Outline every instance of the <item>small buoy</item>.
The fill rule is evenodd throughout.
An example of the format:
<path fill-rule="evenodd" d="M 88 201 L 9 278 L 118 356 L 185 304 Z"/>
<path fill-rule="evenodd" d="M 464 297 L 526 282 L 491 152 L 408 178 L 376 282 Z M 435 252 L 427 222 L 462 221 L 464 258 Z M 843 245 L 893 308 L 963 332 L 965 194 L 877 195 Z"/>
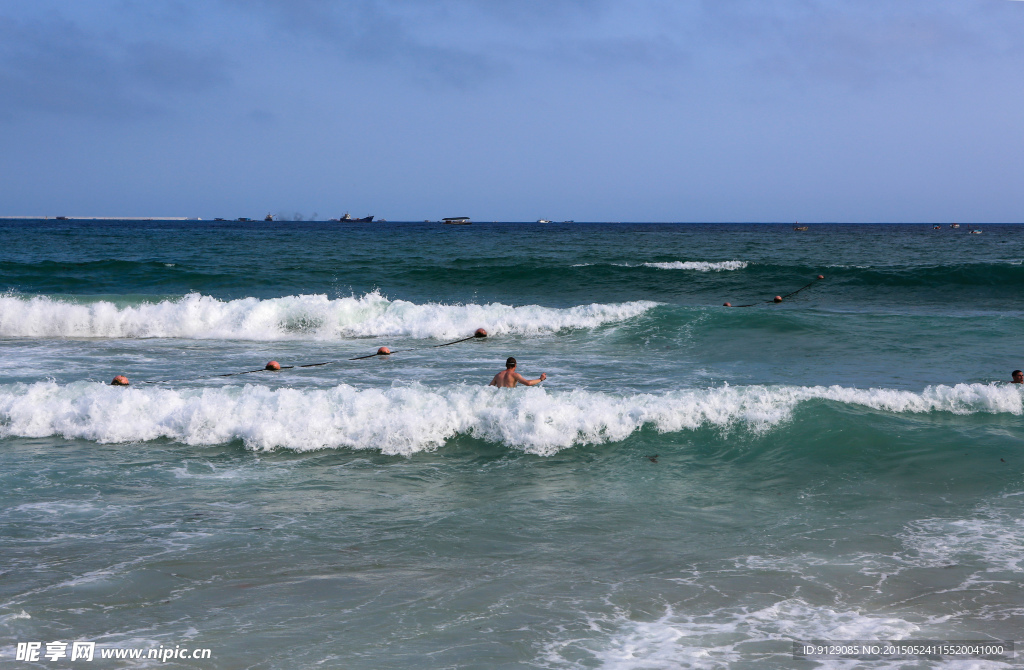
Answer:
<path fill-rule="evenodd" d="M 265 370 L 270 371 L 280 371 L 282 366 L 276 361 L 271 361 L 266 364 Z"/>
<path fill-rule="evenodd" d="M 476 338 L 484 338 L 488 336 L 488 335 L 487 331 L 483 328 L 479 328 L 475 331 L 474 336 Z"/>
<path fill-rule="evenodd" d="M 824 279 L 824 276 L 819 274 L 817 277 L 818 280 Z"/>
<path fill-rule="evenodd" d="M 732 307 L 731 303 L 729 302 L 725 302 L 723 305 L 723 306 L 728 307 Z"/>
<path fill-rule="evenodd" d="M 776 303 L 781 303 L 782 301 L 782 297 L 780 296 L 775 296 L 773 300 Z"/>
<path fill-rule="evenodd" d="M 110 385 L 117 386 L 129 386 L 130 383 L 127 377 L 123 375 L 116 375 L 113 379 Z"/>
<path fill-rule="evenodd" d="M 380 347 L 377 351 L 377 355 L 382 356 L 386 356 L 391 354 L 391 352 L 389 348 L 385 347 Z"/>

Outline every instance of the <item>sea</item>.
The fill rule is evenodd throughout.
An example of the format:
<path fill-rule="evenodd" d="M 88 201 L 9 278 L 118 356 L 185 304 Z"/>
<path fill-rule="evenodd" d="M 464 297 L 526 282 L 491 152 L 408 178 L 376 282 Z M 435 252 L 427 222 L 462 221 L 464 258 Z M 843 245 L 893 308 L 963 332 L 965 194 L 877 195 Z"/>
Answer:
<path fill-rule="evenodd" d="M 1024 225 L 983 225 L 981 234 L 934 224 L 781 224 L 551 223 L 96 221 L 0 221 L 0 667 L 460 669 L 1020 668 L 1018 655 L 977 657 L 800 655 L 803 645 L 979 641 L 1004 644 L 1024 638 L 1024 397 L 1010 373 L 1024 364 Z M 511 355 L 536 386 L 501 389 L 487 386 Z M 153 650 L 208 650 L 209 658 L 145 658 Z M 95 660 L 69 660 L 75 642 L 94 645 Z M 103 650 L 142 650 L 142 659 L 102 659 Z"/>

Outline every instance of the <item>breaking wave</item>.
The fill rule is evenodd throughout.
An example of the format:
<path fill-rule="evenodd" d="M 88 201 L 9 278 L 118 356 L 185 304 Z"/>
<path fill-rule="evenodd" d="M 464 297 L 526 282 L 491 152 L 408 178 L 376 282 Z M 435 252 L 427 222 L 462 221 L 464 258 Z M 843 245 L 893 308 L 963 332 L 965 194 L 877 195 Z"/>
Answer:
<path fill-rule="evenodd" d="M 272 389 L 259 385 L 199 389 L 117 388 L 94 382 L 39 383 L 0 386 L 0 438 L 59 436 L 107 443 L 132 442 L 168 438 L 192 445 L 220 444 L 238 440 L 254 451 L 283 448 L 301 451 L 330 448 L 375 449 L 387 454 L 409 454 L 442 446 L 448 440 L 462 434 L 545 456 L 573 446 L 622 441 L 644 426 L 665 433 L 711 427 L 743 426 L 753 431 L 765 431 L 789 419 L 801 402 L 821 400 L 897 413 L 1024 414 L 1021 391 L 1007 385 L 964 384 L 928 387 L 919 393 L 888 389 L 771 386 L 721 387 L 624 396 L 580 390 L 561 392 L 538 388 L 501 389 L 461 385 L 438 389 L 415 385 L 379 389 L 360 389 L 344 384 L 328 389 Z"/>
<path fill-rule="evenodd" d="M 643 266 L 661 269 L 672 270 L 688 270 L 702 272 L 711 272 L 732 271 L 746 268 L 749 262 L 734 260 L 732 261 L 713 262 L 695 261 L 651 262 L 643 263 Z"/>
<path fill-rule="evenodd" d="M 40 296 L 27 299 L 11 295 L 0 296 L 0 337 L 162 338 L 272 340 L 295 339 L 325 340 L 381 336 L 450 339 L 471 335 L 476 328 L 483 327 L 493 334 L 541 334 L 565 330 L 594 328 L 636 317 L 659 305 L 649 301 L 583 305 L 567 308 L 552 308 L 533 305 L 416 303 L 385 298 L 377 291 L 360 296 L 332 299 L 324 295 L 302 295 L 268 299 L 247 298 L 225 301 L 194 293 L 175 300 L 120 306 L 108 301 L 74 302 Z"/>

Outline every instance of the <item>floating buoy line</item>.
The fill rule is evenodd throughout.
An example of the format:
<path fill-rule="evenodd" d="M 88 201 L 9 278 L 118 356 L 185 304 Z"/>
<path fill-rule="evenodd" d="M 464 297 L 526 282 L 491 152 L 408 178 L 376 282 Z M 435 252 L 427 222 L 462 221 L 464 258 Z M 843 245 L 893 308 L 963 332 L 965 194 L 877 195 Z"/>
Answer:
<path fill-rule="evenodd" d="M 376 353 L 335 361 L 283 366 L 277 360 L 271 360 L 262 368 L 258 369 L 188 378 L 144 381 L 145 384 L 157 384 L 181 381 L 190 381 L 244 375 L 265 372 L 278 372 L 286 370 L 310 368 L 338 364 L 344 362 L 361 360 L 426 349 L 445 347 L 477 339 L 487 338 L 488 334 L 484 328 L 478 328 L 471 336 L 449 342 L 436 345 L 394 351 L 385 346 L 379 347 Z M 725 302 L 723 306 L 740 308 L 757 306 L 764 304 L 778 304 L 823 280 L 824 276 L 819 274 L 816 278 L 809 283 L 785 295 L 777 295 L 771 299 L 743 305 L 733 305 L 729 302 Z M 125 376 L 119 374 L 109 384 L 113 386 L 129 386 L 131 381 Z"/>
<path fill-rule="evenodd" d="M 724 307 L 737 307 L 735 308 L 751 307 L 764 304 L 778 304 L 789 298 L 814 285 L 819 281 L 825 278 L 823 275 L 819 274 L 816 278 L 806 285 L 801 287 L 796 290 L 784 295 L 777 295 L 771 299 L 743 305 L 732 305 L 729 301 L 723 304 Z"/>
<path fill-rule="evenodd" d="M 181 381 L 190 381 L 244 375 L 263 372 L 277 372 L 286 370 L 319 367 L 342 363 L 343 362 L 361 360 L 426 349 L 444 347 L 476 339 L 482 339 L 488 336 L 486 329 L 478 328 L 471 336 L 457 340 L 436 345 L 394 351 L 385 346 L 379 347 L 376 353 L 337 361 L 328 361 L 308 364 L 283 366 L 276 360 L 269 361 L 263 368 L 252 370 L 202 376 L 200 377 L 144 381 L 145 384 L 157 384 Z M 126 376 L 117 374 L 111 382 L 111 386 L 129 386 L 130 382 Z"/>

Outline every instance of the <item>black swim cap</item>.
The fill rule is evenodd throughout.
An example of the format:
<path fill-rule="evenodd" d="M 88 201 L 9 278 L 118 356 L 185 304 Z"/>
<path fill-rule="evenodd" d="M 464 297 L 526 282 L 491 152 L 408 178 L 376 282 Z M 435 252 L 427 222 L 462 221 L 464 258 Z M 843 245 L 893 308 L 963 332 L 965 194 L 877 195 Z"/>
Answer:
<path fill-rule="evenodd" d="M 517 363 L 516 359 L 513 357 L 509 357 L 506 361 L 506 368 L 509 369 L 515 367 L 516 367 Z"/>

